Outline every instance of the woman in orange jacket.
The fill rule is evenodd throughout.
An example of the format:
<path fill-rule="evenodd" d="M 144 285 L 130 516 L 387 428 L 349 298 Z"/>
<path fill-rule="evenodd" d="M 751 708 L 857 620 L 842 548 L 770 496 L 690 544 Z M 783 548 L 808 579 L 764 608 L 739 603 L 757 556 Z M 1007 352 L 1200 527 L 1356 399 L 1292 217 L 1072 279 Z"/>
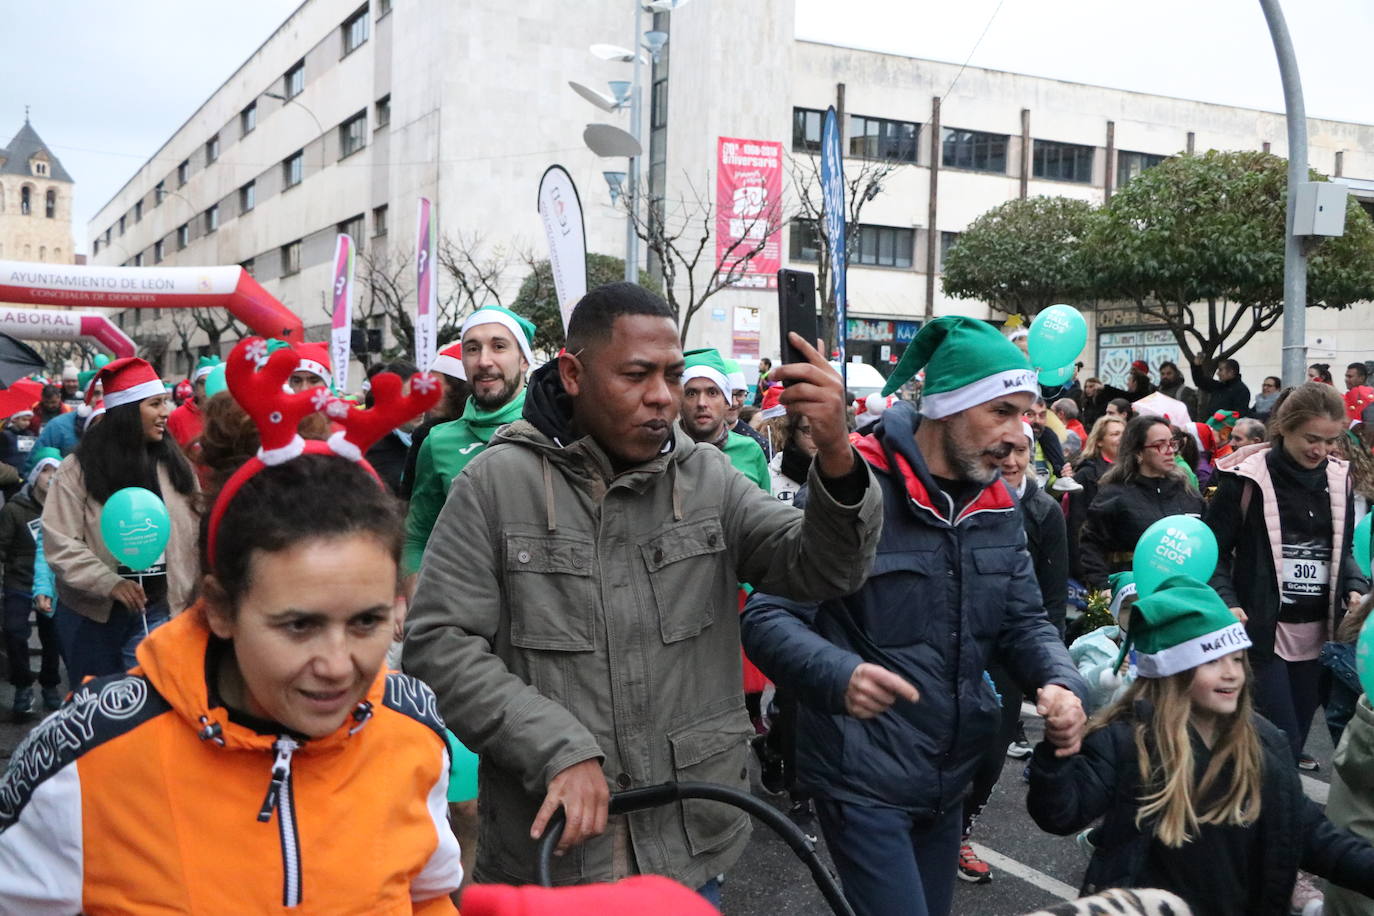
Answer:
<path fill-rule="evenodd" d="M 194 913 L 453 914 L 450 896 L 462 882 L 459 848 L 447 822 L 448 753 L 433 694 L 420 682 L 382 669 L 398 614 L 398 568 L 402 531 L 399 510 L 365 465 L 294 437 L 279 450 L 264 431 L 264 451 L 227 483 L 201 532 L 202 600 L 142 641 L 133 671 L 88 681 L 17 748 L 0 783 L 0 914 Z M 268 406 L 277 421 L 306 392 Z"/>

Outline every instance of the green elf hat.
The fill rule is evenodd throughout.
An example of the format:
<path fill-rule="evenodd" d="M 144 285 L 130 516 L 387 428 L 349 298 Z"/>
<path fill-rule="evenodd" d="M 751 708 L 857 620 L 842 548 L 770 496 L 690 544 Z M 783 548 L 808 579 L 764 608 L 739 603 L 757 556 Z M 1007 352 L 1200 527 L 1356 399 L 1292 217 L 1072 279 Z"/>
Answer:
<path fill-rule="evenodd" d="M 211 355 L 201 357 L 198 362 L 192 377 L 193 384 L 207 377 L 222 361 L 219 356 Z"/>
<path fill-rule="evenodd" d="M 1230 410 L 1218 410 L 1211 417 L 1206 420 L 1206 425 L 1210 427 L 1217 432 L 1234 427 L 1240 417 L 1239 411 Z"/>
<path fill-rule="evenodd" d="M 97 370 L 87 370 L 78 373 L 78 384 L 81 391 L 88 391 L 91 383 L 97 373 Z"/>
<path fill-rule="evenodd" d="M 701 348 L 684 352 L 685 366 L 682 381 L 684 386 L 692 379 L 703 378 L 712 382 L 728 400 L 731 392 L 731 384 L 729 380 L 729 371 L 725 361 L 719 352 L 713 348 Z"/>
<path fill-rule="evenodd" d="M 1134 573 L 1130 571 L 1122 571 L 1112 574 L 1108 577 L 1111 593 L 1110 613 L 1114 619 L 1120 621 L 1120 615 L 1123 605 L 1127 599 L 1138 596 Z"/>
<path fill-rule="evenodd" d="M 748 384 L 744 376 L 741 366 L 736 360 L 730 359 L 722 359 L 727 369 L 727 375 L 730 391 L 743 390 L 747 390 Z"/>
<path fill-rule="evenodd" d="M 932 320 L 923 327 L 906 349 L 883 389 L 882 395 L 889 395 L 924 368 L 925 375 L 920 411 L 923 416 L 938 419 L 1017 391 L 1039 394 L 1037 376 L 1020 349 L 1008 340 L 993 326 L 983 321 L 961 316 L 947 316 Z"/>
<path fill-rule="evenodd" d="M 533 365 L 535 361 L 532 354 L 532 346 L 536 331 L 535 325 L 526 319 L 499 305 L 485 305 L 469 315 L 462 325 L 460 338 L 465 337 L 469 330 L 478 325 L 494 323 L 506 327 L 514 336 L 527 362 Z"/>
<path fill-rule="evenodd" d="M 1131 625 L 1124 640 L 1118 666 L 1132 645 L 1136 649 L 1136 671 L 1141 677 L 1162 678 L 1185 671 L 1251 646 L 1244 624 L 1240 623 L 1213 589 L 1190 576 L 1176 575 L 1165 580 L 1150 594 L 1137 600 L 1132 610 Z"/>

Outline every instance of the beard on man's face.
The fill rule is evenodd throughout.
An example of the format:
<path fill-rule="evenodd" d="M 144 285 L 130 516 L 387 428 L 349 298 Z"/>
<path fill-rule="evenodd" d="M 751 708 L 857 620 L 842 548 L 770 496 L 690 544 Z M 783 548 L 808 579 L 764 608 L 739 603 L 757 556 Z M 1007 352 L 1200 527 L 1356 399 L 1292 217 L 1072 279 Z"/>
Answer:
<path fill-rule="evenodd" d="M 477 385 L 473 385 L 471 397 L 479 409 L 487 411 L 495 410 L 504 406 L 514 397 L 521 384 L 521 379 L 518 375 L 512 378 L 504 378 L 501 387 L 492 391 L 483 392 Z M 483 376 L 480 380 L 487 381 L 494 380 L 489 376 Z"/>
<path fill-rule="evenodd" d="M 1013 446 L 1003 441 L 993 448 L 984 450 L 971 446 L 964 441 L 955 427 L 951 426 L 946 429 L 944 439 L 944 458 L 959 479 L 987 486 L 996 480 L 1001 474 L 1000 462 L 1010 454 Z"/>

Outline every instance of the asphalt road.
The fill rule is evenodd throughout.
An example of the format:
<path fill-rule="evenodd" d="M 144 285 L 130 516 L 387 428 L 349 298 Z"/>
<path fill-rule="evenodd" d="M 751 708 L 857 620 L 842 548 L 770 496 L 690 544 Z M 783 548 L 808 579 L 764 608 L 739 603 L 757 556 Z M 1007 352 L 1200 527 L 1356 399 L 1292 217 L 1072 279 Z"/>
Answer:
<path fill-rule="evenodd" d="M 1071 839 L 1056 837 L 1040 832 L 1025 813 L 1025 785 L 1021 778 L 1022 762 L 1008 759 L 992 800 L 978 822 L 973 839 L 980 848 L 986 848 L 994 876 L 990 883 L 979 885 L 957 882 L 953 911 L 956 916 L 1009 916 L 1026 913 L 1074 896 L 1088 860 Z M 756 823 L 751 843 L 742 859 L 727 877 L 723 890 L 723 912 L 729 916 L 795 916 L 830 912 L 803 864 L 776 834 Z M 1332 746 L 1319 710 L 1306 749 L 1320 761 L 1320 771 L 1303 775 L 1310 795 L 1325 803 L 1324 789 L 1329 780 Z M 13 689 L 6 683 L 0 683 L 0 766 L 4 765 L 31 725 L 17 725 L 8 721 Z M 1033 742 L 1041 735 L 1040 719 L 1028 715 L 1025 730 Z M 756 767 L 753 775 L 755 794 L 781 808 L 783 800 L 770 797 L 758 787 Z"/>

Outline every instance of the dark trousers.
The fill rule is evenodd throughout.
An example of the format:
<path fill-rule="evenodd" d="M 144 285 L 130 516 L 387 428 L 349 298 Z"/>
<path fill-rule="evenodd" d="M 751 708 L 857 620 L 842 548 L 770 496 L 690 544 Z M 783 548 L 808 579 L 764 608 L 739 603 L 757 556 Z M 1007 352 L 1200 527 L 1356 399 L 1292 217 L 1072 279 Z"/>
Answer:
<path fill-rule="evenodd" d="M 7 589 L 3 592 L 3 634 L 9 669 L 9 682 L 18 689 L 32 687 L 34 676 L 30 666 L 29 641 L 32 630 L 31 618 L 36 617 L 42 656 L 38 681 L 42 687 L 56 687 L 60 682 L 60 665 L 59 642 L 56 626 L 52 618 L 33 610 L 31 593 Z"/>
<path fill-rule="evenodd" d="M 63 605 L 58 605 L 55 618 L 72 689 L 76 688 L 88 677 L 96 677 L 123 672 L 137 666 L 135 650 L 148 632 L 169 620 L 168 606 L 164 603 L 149 606 L 144 614 L 133 612 L 116 603 L 107 622 L 101 623 L 80 614 Z"/>
<path fill-rule="evenodd" d="M 1251 657 L 1254 685 L 1254 700 L 1257 711 L 1287 734 L 1295 760 L 1302 753 L 1311 723 L 1320 702 L 1320 692 L 1323 670 L 1320 660 L 1289 662 L 1275 656 L 1262 660 Z"/>
<path fill-rule="evenodd" d="M 988 670 L 998 693 L 1002 699 L 1000 728 L 996 740 L 989 746 L 974 775 L 971 790 L 964 803 L 963 836 L 967 837 L 971 830 L 975 819 L 987 803 L 1003 771 L 1008 747 L 1016 733 L 1016 727 L 1020 719 L 1023 694 L 1007 672 L 999 665 L 991 665 Z"/>
<path fill-rule="evenodd" d="M 951 908 L 960 836 L 961 810 L 945 811 L 935 822 L 915 823 L 910 814 L 898 809 L 854 805 L 827 799 L 816 799 L 816 809 L 827 846 L 839 874 L 844 894 L 858 916 L 946 916 Z"/>

